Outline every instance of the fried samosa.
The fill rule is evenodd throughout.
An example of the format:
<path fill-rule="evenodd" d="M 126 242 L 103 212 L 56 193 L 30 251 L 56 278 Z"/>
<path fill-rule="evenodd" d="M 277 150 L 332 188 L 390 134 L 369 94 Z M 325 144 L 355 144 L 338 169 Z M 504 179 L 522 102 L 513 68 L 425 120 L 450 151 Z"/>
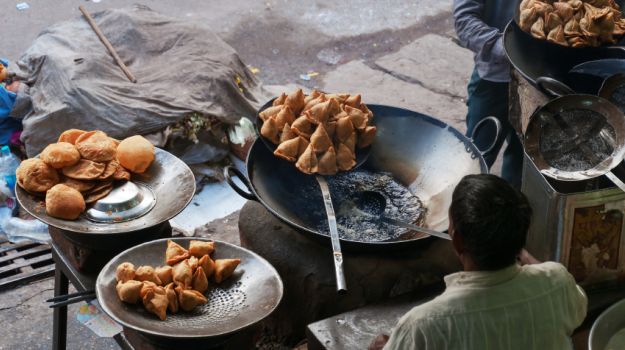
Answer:
<path fill-rule="evenodd" d="M 331 121 L 325 124 L 326 131 L 330 139 L 334 139 L 337 123 L 336 121 Z"/>
<path fill-rule="evenodd" d="M 531 27 L 530 32 L 532 36 L 538 39 L 546 39 L 545 32 L 545 28 L 544 21 L 542 17 L 538 17 L 538 18 Z"/>
<path fill-rule="evenodd" d="M 564 2 L 555 2 L 551 5 L 554 7 L 554 12 L 565 22 L 569 21 L 574 16 L 575 12 L 575 11 L 572 6 L 568 3 Z"/>
<path fill-rule="evenodd" d="M 276 106 L 273 106 L 266 109 L 260 112 L 259 115 L 260 119 L 264 122 L 265 122 L 269 119 L 277 115 L 282 108 L 281 104 Z"/>
<path fill-rule="evenodd" d="M 296 91 L 288 95 L 285 100 L 284 105 L 289 106 L 294 115 L 300 115 L 304 107 L 305 103 L 304 101 L 305 97 L 303 93 L 302 89 L 297 89 Z"/>
<path fill-rule="evenodd" d="M 322 175 L 334 175 L 338 172 L 336 155 L 334 147 L 330 146 L 325 152 L 318 160 L 318 173 Z"/>
<path fill-rule="evenodd" d="M 319 124 L 314 132 L 311 136 L 310 140 L 310 144 L 315 152 L 325 152 L 328 148 L 332 146 L 332 141 L 328 135 L 325 129 L 324 124 Z"/>
<path fill-rule="evenodd" d="M 356 165 L 355 156 L 345 144 L 341 143 L 338 147 L 337 154 L 337 167 L 342 171 L 347 171 L 351 169 Z"/>
<path fill-rule="evenodd" d="M 204 272 L 206 279 L 208 279 L 213 275 L 215 268 L 215 264 L 213 260 L 211 259 L 209 255 L 205 255 L 199 259 L 198 268 L 201 267 L 203 272 Z"/>
<path fill-rule="evenodd" d="M 155 283 L 157 285 L 161 285 L 162 283 L 158 276 L 157 276 L 153 267 L 149 266 L 145 265 L 147 266 L 141 266 L 135 270 L 135 279 L 139 281 L 147 281 Z"/>
<path fill-rule="evenodd" d="M 298 159 L 304 153 L 308 147 L 310 143 L 309 142 L 306 138 L 300 136 L 299 139 Z"/>
<path fill-rule="evenodd" d="M 305 105 L 309 103 L 311 101 L 319 97 L 322 93 L 315 89 L 309 95 L 305 96 L 304 103 L 305 101 Z"/>
<path fill-rule="evenodd" d="M 294 133 L 307 139 L 309 139 L 311 134 L 313 130 L 313 126 L 311 122 L 305 117 L 307 116 L 301 116 L 295 120 L 291 126 L 291 129 Z"/>
<path fill-rule="evenodd" d="M 294 133 L 291 129 L 291 125 L 287 123 L 288 124 L 285 124 L 280 135 L 280 143 L 296 138 L 298 135 Z"/>
<path fill-rule="evenodd" d="M 202 267 L 200 265 L 195 271 L 193 275 L 192 286 L 193 289 L 199 291 L 200 293 L 204 293 L 208 288 L 208 281 L 205 273 Z"/>
<path fill-rule="evenodd" d="M 118 281 L 125 282 L 129 280 L 133 280 L 135 277 L 135 267 L 132 263 L 128 262 L 122 262 L 116 269 L 116 280 Z"/>
<path fill-rule="evenodd" d="M 360 105 L 360 110 L 367 115 L 368 121 L 370 121 L 373 117 L 373 112 L 368 108 L 366 104 L 362 103 Z"/>
<path fill-rule="evenodd" d="M 172 273 L 173 280 L 177 285 L 181 285 L 185 288 L 190 288 L 192 284 L 193 275 L 193 271 L 189 265 L 188 260 L 184 260 L 173 266 Z"/>
<path fill-rule="evenodd" d="M 155 270 L 155 272 L 161 282 L 162 285 L 166 285 L 172 282 L 173 280 L 173 274 L 172 267 L 168 265 L 164 266 L 158 267 Z"/>
<path fill-rule="evenodd" d="M 357 145 L 360 148 L 364 148 L 372 144 L 374 140 L 376 135 L 377 129 L 375 126 L 367 126 L 364 131 L 360 134 Z"/>
<path fill-rule="evenodd" d="M 152 313 L 158 316 L 162 320 L 166 320 L 166 313 L 169 303 L 165 289 L 162 287 L 156 287 L 146 293 L 142 298 L 143 304 L 147 311 Z"/>
<path fill-rule="evenodd" d="M 324 123 L 328 120 L 330 116 L 340 113 L 340 106 L 337 100 L 332 98 L 327 101 L 317 104 L 307 111 L 304 114 L 309 121 L 313 124 L 320 124 Z"/>
<path fill-rule="evenodd" d="M 317 172 L 317 168 L 318 162 L 317 157 L 311 145 L 310 144 L 299 158 L 296 163 L 296 167 L 301 171 L 306 174 L 312 174 Z"/>
<path fill-rule="evenodd" d="M 354 125 L 351 121 L 351 118 L 342 118 L 337 121 L 336 131 L 335 134 L 335 139 L 339 142 L 345 142 L 355 131 Z"/>
<path fill-rule="evenodd" d="M 359 130 L 364 130 L 364 129 L 367 125 L 368 119 L 365 113 L 360 110 L 360 109 L 347 106 L 345 106 L 345 110 L 347 113 L 354 127 Z"/>
<path fill-rule="evenodd" d="M 519 25 L 523 31 L 529 31 L 531 27 L 537 19 L 538 15 L 535 8 L 531 7 L 532 8 L 528 8 L 521 11 L 520 16 Z"/>
<path fill-rule="evenodd" d="M 198 258 L 200 258 L 205 255 L 210 255 L 215 249 L 215 242 L 209 241 L 191 240 L 189 246 L 188 250 L 190 254 Z"/>
<path fill-rule="evenodd" d="M 166 294 L 168 301 L 168 310 L 172 313 L 177 313 L 179 309 L 179 307 L 177 295 L 174 288 L 174 284 L 173 283 L 169 283 L 165 288 Z"/>
<path fill-rule="evenodd" d="M 279 139 L 279 134 L 280 130 L 276 121 L 274 118 L 268 118 L 263 124 L 261 128 L 261 135 L 270 141 L 275 144 L 278 144 L 280 140 Z"/>
<path fill-rule="evenodd" d="M 359 107 L 361 103 L 361 95 L 359 94 L 355 95 L 352 95 L 347 98 L 344 103 L 345 103 L 346 106 L 349 106 L 355 108 L 359 108 Z"/>
<path fill-rule="evenodd" d="M 280 143 L 274 152 L 274 156 L 275 155 L 290 162 L 296 161 L 298 154 L 299 146 L 301 137 L 297 137 Z"/>
<path fill-rule="evenodd" d="M 306 103 L 304 108 L 303 111 L 304 112 L 309 110 L 316 105 L 327 101 L 328 99 L 325 94 L 320 94 L 320 95 L 313 99 L 307 102 Z"/>
<path fill-rule="evenodd" d="M 134 304 L 140 299 L 140 292 L 142 288 L 143 284 L 142 282 L 134 280 L 128 280 L 124 282 L 119 281 L 116 286 L 116 291 L 119 299 L 124 302 Z"/>
<path fill-rule="evenodd" d="M 195 290 L 189 289 L 183 289 L 178 286 L 175 290 L 178 296 L 178 300 L 180 309 L 187 311 L 191 311 L 196 307 L 200 305 L 206 304 L 208 301 L 205 296 L 201 293 Z"/>
<path fill-rule="evenodd" d="M 568 46 L 568 42 L 566 40 L 564 36 L 564 32 L 563 27 L 564 26 L 560 25 L 550 31 L 547 37 L 547 40 L 554 43 L 564 46 Z"/>
<path fill-rule="evenodd" d="M 292 111 L 289 106 L 283 106 L 283 107 L 280 112 L 276 115 L 275 119 L 277 127 L 281 130 L 284 128 L 285 124 L 292 124 L 295 119 L 295 117 Z"/>
<path fill-rule="evenodd" d="M 241 260 L 239 259 L 216 259 L 215 262 L 215 271 L 213 277 L 216 283 L 220 283 L 229 278 L 233 273 L 238 265 L 240 264 Z"/>
<path fill-rule="evenodd" d="M 198 267 L 199 261 L 195 256 L 190 256 L 189 259 L 186 260 L 188 264 L 192 271 L 196 271 L 194 270 Z"/>
<path fill-rule="evenodd" d="M 274 106 L 278 106 L 283 105 L 286 100 L 287 96 L 286 93 L 282 92 L 273 102 L 272 105 Z"/>
<path fill-rule="evenodd" d="M 183 260 L 187 259 L 191 255 L 188 251 L 178 244 L 171 240 L 167 240 L 167 247 L 165 255 L 166 259 L 166 263 L 171 266 L 172 266 Z"/>

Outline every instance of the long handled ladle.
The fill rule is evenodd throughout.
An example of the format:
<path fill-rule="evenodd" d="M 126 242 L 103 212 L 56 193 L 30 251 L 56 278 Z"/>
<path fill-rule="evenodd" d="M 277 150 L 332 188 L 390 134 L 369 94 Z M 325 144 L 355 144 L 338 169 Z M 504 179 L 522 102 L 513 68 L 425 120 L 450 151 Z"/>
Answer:
<path fill-rule="evenodd" d="M 357 208 L 368 216 L 377 218 L 383 221 L 393 225 L 406 228 L 440 238 L 448 240 L 452 240 L 448 234 L 401 221 L 384 215 L 384 210 L 386 206 L 386 198 L 378 192 L 372 191 L 363 191 L 358 194 L 354 202 Z"/>

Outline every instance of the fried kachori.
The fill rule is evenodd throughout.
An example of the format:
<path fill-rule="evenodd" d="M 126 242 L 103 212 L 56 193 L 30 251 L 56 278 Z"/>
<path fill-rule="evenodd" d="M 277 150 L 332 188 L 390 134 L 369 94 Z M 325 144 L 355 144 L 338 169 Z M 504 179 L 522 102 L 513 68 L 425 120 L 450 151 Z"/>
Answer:
<path fill-rule="evenodd" d="M 122 166 L 132 172 L 139 173 L 144 173 L 154 160 L 154 147 L 148 140 L 141 136 L 135 135 L 121 141 L 117 148 L 117 159 Z"/>
<path fill-rule="evenodd" d="M 102 175 L 107 165 L 103 163 L 99 163 L 89 160 L 85 159 L 81 159 L 78 163 L 72 166 L 63 168 L 62 171 L 65 176 L 75 179 L 80 180 L 92 180 L 97 179 L 101 175 Z"/>
<path fill-rule="evenodd" d="M 107 136 L 103 131 L 89 131 L 79 136 L 74 144 L 83 158 L 97 162 L 107 162 L 115 158 L 116 146 L 113 140 Z"/>
<path fill-rule="evenodd" d="M 73 144 L 66 142 L 59 142 L 48 145 L 41 153 L 39 158 L 45 162 L 45 163 L 56 169 L 58 169 L 76 164 L 81 158 L 81 155 Z"/>
<path fill-rule="evenodd" d="M 59 183 L 59 176 L 56 170 L 40 159 L 36 158 L 32 158 L 22 161 L 16 170 L 16 178 L 19 185 L 27 191 L 32 192 L 45 192 L 55 185 Z"/>
<path fill-rule="evenodd" d="M 74 145 L 76 141 L 82 134 L 86 133 L 86 131 L 78 129 L 69 129 L 62 133 L 59 137 L 58 142 L 66 142 L 71 144 Z"/>
<path fill-rule="evenodd" d="M 69 220 L 73 220 L 79 217 L 81 213 L 85 210 L 86 206 L 84 199 L 80 192 L 75 189 L 63 184 L 57 184 L 47 191 L 45 200 L 46 206 L 46 213 L 53 217 Z"/>

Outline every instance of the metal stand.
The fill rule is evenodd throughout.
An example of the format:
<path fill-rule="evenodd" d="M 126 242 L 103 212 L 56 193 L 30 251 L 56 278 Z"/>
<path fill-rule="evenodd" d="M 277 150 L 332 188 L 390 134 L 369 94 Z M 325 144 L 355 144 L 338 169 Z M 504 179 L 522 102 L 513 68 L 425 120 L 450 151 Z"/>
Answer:
<path fill-rule="evenodd" d="M 55 279 L 54 296 L 67 294 L 70 281 L 78 292 L 81 292 L 94 289 L 97 276 L 97 274 L 85 274 L 80 272 L 73 267 L 70 262 L 61 252 L 58 246 L 53 242 L 51 242 L 52 256 L 56 266 L 55 275 Z M 67 324 L 67 307 L 54 308 L 53 319 L 53 350 L 66 350 Z M 128 350 L 136 350 L 128 341 L 122 332 L 113 337 L 121 349 Z"/>

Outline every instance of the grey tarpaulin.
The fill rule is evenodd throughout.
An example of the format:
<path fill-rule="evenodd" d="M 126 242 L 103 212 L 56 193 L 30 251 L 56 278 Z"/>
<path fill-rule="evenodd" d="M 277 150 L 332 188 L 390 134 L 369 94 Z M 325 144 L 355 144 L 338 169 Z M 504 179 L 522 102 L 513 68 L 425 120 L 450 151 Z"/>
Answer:
<path fill-rule="evenodd" d="M 138 81 L 135 85 L 128 80 L 85 20 L 79 16 L 71 20 L 54 25 L 43 31 L 20 59 L 18 75 L 31 87 L 28 91 L 31 103 L 28 110 L 22 113 L 24 128 L 22 136 L 29 157 L 37 154 L 48 144 L 54 142 L 62 131 L 70 128 L 103 130 L 112 137 L 121 138 L 134 134 L 146 134 L 160 131 L 192 112 L 208 115 L 228 124 L 234 124 L 243 116 L 253 116 L 256 110 L 267 98 L 259 82 L 245 66 L 234 49 L 219 38 L 210 29 L 208 23 L 168 17 L 140 5 L 129 9 L 108 10 L 92 14 L 94 19 Z M 210 151 L 210 143 L 220 143 L 214 140 L 195 146 L 193 153 Z"/>

